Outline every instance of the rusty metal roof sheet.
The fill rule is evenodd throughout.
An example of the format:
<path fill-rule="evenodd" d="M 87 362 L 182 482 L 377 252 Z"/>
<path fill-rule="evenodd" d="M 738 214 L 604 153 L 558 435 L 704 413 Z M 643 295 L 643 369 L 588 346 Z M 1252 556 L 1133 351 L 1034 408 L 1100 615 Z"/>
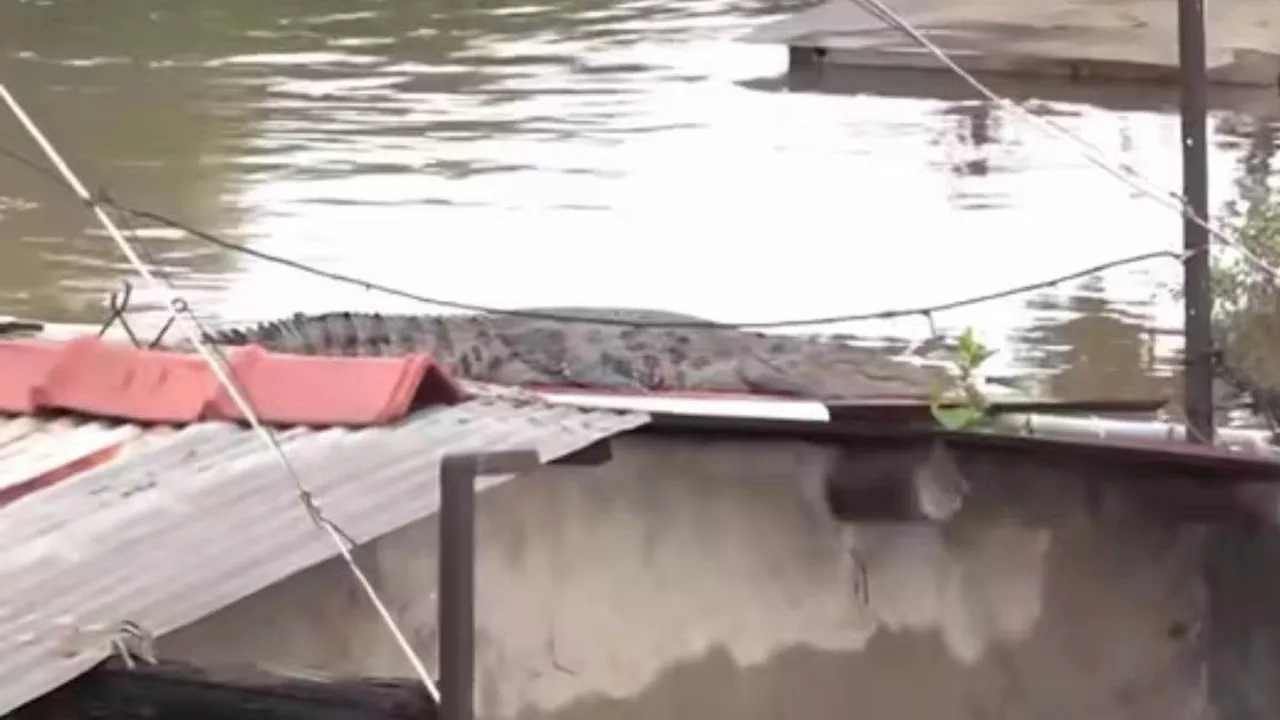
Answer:
<path fill-rule="evenodd" d="M 254 434 L 233 424 L 202 423 L 170 431 L 142 432 L 133 426 L 70 422 L 47 424 L 29 418 L 6 421 L 0 428 L 12 440 L 0 458 L 0 472 L 17 474 L 64 462 L 80 450 L 111 442 L 114 433 L 133 442 L 124 455 L 20 497 L 0 511 L 0 716 L 78 675 L 110 654 L 102 631 L 129 620 L 158 635 L 185 625 L 337 553 L 301 507 L 294 484 Z M 435 511 L 438 504 L 438 469 L 443 453 L 533 447 L 549 462 L 648 421 L 644 413 L 591 410 L 489 396 L 455 406 L 430 408 L 388 428 L 281 431 L 279 441 L 324 512 L 357 542 L 378 537 Z M 508 478 L 483 478 L 485 488 Z"/>
<path fill-rule="evenodd" d="M 175 429 L 168 426 L 143 427 L 135 424 L 83 419 L 72 416 L 50 417 L 0 415 L 0 508 L 22 496 L 46 486 L 84 471 L 126 458 L 133 453 L 163 441 Z"/>
<path fill-rule="evenodd" d="M 190 423 L 202 420 L 245 420 L 238 403 L 232 400 L 214 371 L 197 355 L 106 342 L 92 335 L 65 342 L 42 340 L 0 340 L 0 411 L 13 413 L 62 412 L 148 423 Z M 400 420 L 414 410 L 436 404 L 453 404 L 464 400 L 462 389 L 424 352 L 391 357 L 314 357 L 271 353 L 257 346 L 229 352 L 227 372 L 236 379 L 242 394 L 252 400 L 257 417 L 266 425 L 377 426 Z"/>

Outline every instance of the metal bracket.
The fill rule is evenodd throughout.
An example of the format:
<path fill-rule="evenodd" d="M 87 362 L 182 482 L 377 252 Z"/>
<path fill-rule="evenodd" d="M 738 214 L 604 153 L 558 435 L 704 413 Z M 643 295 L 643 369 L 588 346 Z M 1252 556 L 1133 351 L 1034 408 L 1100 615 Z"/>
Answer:
<path fill-rule="evenodd" d="M 443 720 L 474 720 L 475 650 L 475 526 L 476 481 L 480 476 L 513 474 L 535 469 L 542 464 L 539 453 L 531 448 L 487 453 L 465 453 L 445 455 L 441 461 L 438 560 L 438 617 L 440 716 Z"/>

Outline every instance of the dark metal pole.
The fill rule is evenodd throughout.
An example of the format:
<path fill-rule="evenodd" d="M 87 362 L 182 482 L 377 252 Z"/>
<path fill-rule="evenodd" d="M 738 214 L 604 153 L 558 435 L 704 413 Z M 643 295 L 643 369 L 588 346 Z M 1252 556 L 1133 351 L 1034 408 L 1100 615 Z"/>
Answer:
<path fill-rule="evenodd" d="M 1190 439 L 1200 442 L 1213 442 L 1213 410 L 1212 387 L 1213 380 L 1211 315 L 1213 304 L 1210 281 L 1209 232 L 1195 217 L 1205 222 L 1208 218 L 1207 115 L 1208 109 L 1208 84 L 1206 66 L 1206 38 L 1204 0 L 1177 0 L 1181 75 L 1181 123 L 1183 166 L 1183 195 L 1186 203 L 1184 221 L 1184 249 L 1190 254 L 1184 265 L 1185 343 L 1184 400 Z"/>
<path fill-rule="evenodd" d="M 479 476 L 517 473 L 535 468 L 541 463 L 538 453 L 529 449 L 504 452 L 448 455 L 443 458 L 440 475 L 440 494 L 438 578 L 438 625 L 440 672 L 440 719 L 445 720 L 474 720 L 475 634 L 475 516 L 476 480 Z"/>

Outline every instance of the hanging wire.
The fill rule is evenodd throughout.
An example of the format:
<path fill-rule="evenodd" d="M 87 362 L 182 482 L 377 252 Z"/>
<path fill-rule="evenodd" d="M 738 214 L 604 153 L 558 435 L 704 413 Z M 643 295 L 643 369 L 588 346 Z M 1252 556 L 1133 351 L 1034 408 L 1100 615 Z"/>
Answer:
<path fill-rule="evenodd" d="M 56 173 L 14 151 L 0 147 L 0 153 L 63 184 L 89 206 L 138 274 L 167 297 L 171 312 L 184 320 L 183 332 L 293 482 L 300 502 L 314 523 L 329 536 L 431 696 L 438 701 L 439 692 L 428 672 L 352 555 L 353 540 L 324 515 L 271 430 L 265 427 L 227 370 L 224 356 L 203 341 L 208 335 L 187 302 L 151 270 L 105 210 L 108 206 L 126 215 L 163 224 L 228 250 L 324 278 L 435 306 L 471 312 L 581 324 L 666 328 L 698 328 L 777 329 L 885 319 L 920 315 L 932 324 L 935 313 L 1025 294 L 1112 269 L 1164 257 L 1184 261 L 1196 253 L 1145 252 L 1051 278 L 928 306 L 883 310 L 771 322 L 716 323 L 712 322 L 645 322 L 608 318 L 590 318 L 546 312 L 511 310 L 424 296 L 364 279 L 315 267 L 301 262 L 237 244 L 152 211 L 129 207 L 101 195 L 90 194 L 6 87 L 0 83 L 0 95 L 57 169 Z M 1077 144 L 1091 163 L 1147 197 L 1154 199 L 1207 230 L 1214 239 L 1240 253 L 1248 262 L 1278 278 L 1280 272 L 1191 210 L 1183 198 L 1123 164 L 1111 163 L 1101 150 L 1058 123 L 1033 113 L 1016 103 L 995 93 L 956 63 L 949 55 L 879 0 L 852 0 L 868 13 L 908 36 L 990 101 L 1053 134 Z"/>
<path fill-rule="evenodd" d="M 544 311 L 508 309 L 427 296 L 362 278 L 313 266 L 287 257 L 244 246 L 150 210 L 129 207 L 101 193 L 90 200 L 100 207 L 110 207 L 125 215 L 170 227 L 229 251 L 300 271 L 317 277 L 437 307 L 500 316 L 576 324 L 664 329 L 702 329 L 776 330 L 920 316 L 932 323 L 934 314 L 1044 290 L 1102 272 L 1163 257 L 1184 261 L 1195 254 L 1159 251 L 1136 254 L 1045 279 L 926 306 L 887 309 L 766 322 L 644 321 L 602 317 L 585 317 Z M 990 89 L 956 62 L 948 54 L 880 0 L 850 0 L 866 12 L 910 38 L 989 101 L 1052 134 L 1078 145 L 1087 161 L 1129 186 L 1204 228 L 1213 239 L 1239 253 L 1249 263 L 1280 280 L 1280 272 L 1250 250 L 1194 212 L 1180 195 L 1165 190 L 1151 179 L 1124 164 L 1110 161 L 1102 150 L 1050 118 L 1039 116 Z M 1 154 L 65 186 L 67 182 L 57 173 L 16 151 L 0 146 Z"/>
<path fill-rule="evenodd" d="M 880 0 L 851 0 L 856 5 L 891 28 L 898 30 L 931 54 L 942 64 L 988 100 L 1057 137 L 1064 138 L 1080 147 L 1085 159 L 1140 193 L 1170 208 L 1208 232 L 1211 238 L 1235 251 L 1250 265 L 1266 274 L 1273 280 L 1280 280 L 1280 272 L 1236 239 L 1221 231 L 1195 212 L 1181 195 L 1169 191 L 1128 165 L 1110 162 L 1101 150 L 1053 119 L 1034 114 L 1021 105 L 997 94 L 962 67 L 943 50 Z M 1230 362 L 1221 348 L 1213 348 L 1209 350 L 1216 373 L 1253 400 L 1254 410 L 1265 419 L 1274 432 L 1280 424 L 1276 417 L 1276 408 L 1280 407 L 1279 393 L 1265 387 Z M 1188 432 L 1195 432 L 1191 423 L 1185 423 Z"/>
<path fill-rule="evenodd" d="M 1014 297 L 1054 287 L 1103 272 L 1162 258 L 1185 260 L 1189 255 L 1172 251 L 1152 251 L 1123 257 L 1047 278 L 931 305 L 877 310 L 806 318 L 761 322 L 663 321 L 646 321 L 604 317 L 587 317 L 544 311 L 507 309 L 428 296 L 351 275 L 325 269 L 290 258 L 239 244 L 154 211 L 132 207 L 101 193 L 91 198 L 98 206 L 111 208 L 122 214 L 166 226 L 229 251 L 295 270 L 317 277 L 436 307 L 497 316 L 549 321 L 567 324 L 663 329 L 733 329 L 751 331 L 825 326 L 838 324 L 919 316 L 925 318 L 933 328 L 934 316 L 939 313 Z M 75 192 L 52 170 L 16 151 L 0 146 L 0 154 Z"/>
<path fill-rule="evenodd" d="M 189 304 L 169 285 L 161 280 L 148 266 L 121 232 L 102 204 L 96 201 L 4 84 L 0 84 L 0 96 L 55 167 L 61 178 L 92 211 L 132 266 L 146 282 L 165 297 L 172 312 L 183 318 L 182 331 L 259 437 L 270 449 L 283 470 L 292 481 L 300 503 L 314 524 L 328 535 L 357 581 L 367 595 L 421 682 L 437 704 L 440 698 L 436 684 L 366 575 L 360 568 L 352 554 L 355 544 L 350 537 L 325 516 L 272 431 L 265 426 L 229 371 L 224 358 L 216 348 L 205 343 L 206 333 Z"/>
<path fill-rule="evenodd" d="M 1110 161 L 1102 150 L 1051 118 L 1037 115 L 1019 104 L 996 93 L 957 63 L 950 55 L 889 7 L 881 0 L 849 0 L 891 28 L 901 32 L 932 55 L 946 68 L 956 75 L 989 101 L 1053 135 L 1067 140 L 1079 146 L 1084 157 L 1091 163 L 1143 195 L 1160 203 L 1204 229 L 1217 241 L 1237 252 L 1251 264 L 1280 280 L 1280 272 L 1239 242 L 1211 224 L 1208 220 L 1197 215 L 1181 195 L 1167 190 L 1145 175 L 1124 164 Z"/>

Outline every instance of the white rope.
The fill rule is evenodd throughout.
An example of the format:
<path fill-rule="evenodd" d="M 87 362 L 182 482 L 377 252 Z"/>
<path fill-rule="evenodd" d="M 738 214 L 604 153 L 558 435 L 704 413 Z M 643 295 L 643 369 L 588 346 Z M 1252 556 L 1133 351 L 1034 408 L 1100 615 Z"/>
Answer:
<path fill-rule="evenodd" d="M 1181 195 L 1163 188 L 1153 180 L 1132 168 L 1110 161 L 1099 148 L 1051 119 L 1034 114 L 1019 104 L 996 93 L 963 68 L 942 49 L 880 0 L 851 0 L 857 5 L 893 29 L 899 30 L 929 52 L 945 66 L 988 100 L 1057 137 L 1064 138 L 1080 147 L 1085 158 L 1098 167 L 1148 198 L 1153 199 L 1206 230 L 1212 238 L 1234 250 L 1252 264 L 1275 278 L 1280 278 L 1280 269 L 1275 268 L 1240 243 L 1197 215 Z"/>
<path fill-rule="evenodd" d="M 264 425 L 215 352 L 205 343 L 200 323 L 187 302 L 170 286 L 161 282 L 142 260 L 105 210 L 92 196 L 4 84 L 0 84 L 0 96 L 75 193 L 92 209 L 99 221 L 139 275 L 163 296 L 174 315 L 182 318 L 180 324 L 185 335 L 256 433 L 271 450 L 281 466 L 294 483 L 301 502 L 314 523 L 328 535 L 375 608 L 418 677 L 437 704 L 440 698 L 437 686 L 372 584 L 352 556 L 352 543 L 320 510 L 271 430 Z"/>

